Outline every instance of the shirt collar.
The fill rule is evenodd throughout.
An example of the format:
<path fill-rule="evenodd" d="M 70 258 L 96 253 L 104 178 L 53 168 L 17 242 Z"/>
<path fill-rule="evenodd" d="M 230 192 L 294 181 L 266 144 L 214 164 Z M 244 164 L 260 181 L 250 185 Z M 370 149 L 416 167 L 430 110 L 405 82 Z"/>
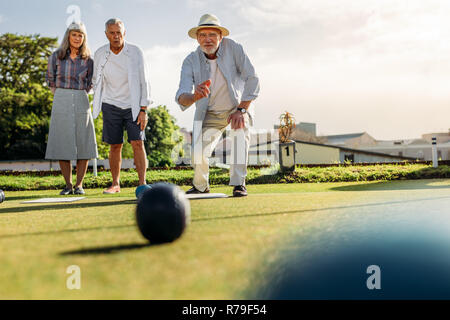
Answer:
<path fill-rule="evenodd" d="M 224 41 L 223 37 L 222 40 L 219 45 L 219 47 L 216 54 L 218 58 L 219 57 L 222 55 L 223 51 L 223 39 Z"/>
<path fill-rule="evenodd" d="M 129 47 L 127 42 L 125 40 L 124 45 L 124 46 L 122 50 L 120 51 L 122 52 L 126 55 L 128 56 L 129 54 Z M 112 52 L 110 48 L 110 45 L 108 44 L 106 52 L 108 55 Z"/>
<path fill-rule="evenodd" d="M 202 61 L 206 63 L 208 60 L 203 51 L 202 51 L 200 46 L 198 46 L 197 51 L 201 57 Z M 223 50 L 222 46 L 223 39 L 220 44 L 216 54 L 218 58 L 222 56 L 224 48 Z"/>
<path fill-rule="evenodd" d="M 69 58 L 71 54 L 71 51 L 69 47 L 66 51 L 66 57 L 67 57 Z M 80 53 L 73 59 L 76 60 L 80 58 Z"/>

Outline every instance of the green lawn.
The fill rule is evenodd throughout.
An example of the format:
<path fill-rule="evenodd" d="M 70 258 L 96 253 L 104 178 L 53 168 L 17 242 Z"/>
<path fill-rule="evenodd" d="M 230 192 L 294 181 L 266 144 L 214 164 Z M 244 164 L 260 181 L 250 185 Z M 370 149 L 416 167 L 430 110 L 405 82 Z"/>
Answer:
<path fill-rule="evenodd" d="M 134 188 L 123 188 L 120 195 L 101 195 L 101 189 L 87 189 L 87 199 L 72 203 L 34 204 L 20 204 L 25 200 L 44 197 L 56 197 L 57 190 L 6 192 L 7 200 L 0 205 L 0 299 L 236 299 L 245 298 L 248 291 L 264 281 L 264 267 L 278 258 L 279 248 L 289 236 L 318 237 L 322 231 L 332 232 L 345 208 L 375 202 L 378 196 L 406 199 L 415 193 L 449 192 L 450 179 L 379 182 L 306 183 L 298 184 L 248 185 L 249 196 L 245 198 L 212 199 L 191 201 L 192 213 L 191 223 L 182 237 L 173 243 L 160 245 L 148 245 L 135 226 L 134 213 L 135 205 Z M 66 267 L 77 264 L 81 269 L 81 290 L 67 290 L 66 285 Z M 228 186 L 215 186 L 211 191 L 231 194 L 232 188 Z"/>

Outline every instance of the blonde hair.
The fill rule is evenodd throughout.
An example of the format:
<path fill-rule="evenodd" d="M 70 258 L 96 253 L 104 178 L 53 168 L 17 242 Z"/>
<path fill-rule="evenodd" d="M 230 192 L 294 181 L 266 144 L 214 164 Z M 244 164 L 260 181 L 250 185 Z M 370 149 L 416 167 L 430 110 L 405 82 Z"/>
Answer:
<path fill-rule="evenodd" d="M 67 52 L 70 48 L 70 42 L 69 37 L 71 31 L 76 31 L 81 33 L 84 35 L 83 42 L 79 49 L 79 54 L 82 59 L 88 59 L 91 55 L 91 51 L 88 45 L 87 38 L 87 34 L 84 26 L 81 22 L 76 25 L 72 24 L 68 27 L 64 35 L 62 42 L 60 46 L 57 50 L 57 57 L 61 60 L 66 58 Z"/>

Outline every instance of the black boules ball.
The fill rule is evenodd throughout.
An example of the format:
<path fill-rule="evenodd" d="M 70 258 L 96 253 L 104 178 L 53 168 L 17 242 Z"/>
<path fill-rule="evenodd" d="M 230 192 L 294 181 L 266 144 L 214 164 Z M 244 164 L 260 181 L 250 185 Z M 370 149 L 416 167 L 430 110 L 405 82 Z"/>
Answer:
<path fill-rule="evenodd" d="M 150 189 L 145 190 L 138 199 L 136 210 L 136 218 L 138 227 L 143 236 L 152 243 L 161 243 L 172 242 L 181 236 L 190 220 L 190 204 L 183 191 L 178 187 L 172 184 L 164 183 L 158 183 L 153 185 Z"/>
<path fill-rule="evenodd" d="M 5 196 L 4 191 L 0 189 L 0 203 L 1 203 L 5 200 Z"/>

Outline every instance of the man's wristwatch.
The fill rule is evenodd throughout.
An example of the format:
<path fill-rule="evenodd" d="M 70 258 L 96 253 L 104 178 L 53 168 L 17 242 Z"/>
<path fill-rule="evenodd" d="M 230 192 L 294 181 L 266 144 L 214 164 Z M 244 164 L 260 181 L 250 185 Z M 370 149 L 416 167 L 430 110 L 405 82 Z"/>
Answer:
<path fill-rule="evenodd" d="M 143 112 L 146 113 L 147 109 L 145 108 L 141 108 L 139 112 Z"/>
<path fill-rule="evenodd" d="M 247 110 L 244 108 L 237 108 L 237 110 L 241 112 L 243 114 L 247 113 Z"/>

